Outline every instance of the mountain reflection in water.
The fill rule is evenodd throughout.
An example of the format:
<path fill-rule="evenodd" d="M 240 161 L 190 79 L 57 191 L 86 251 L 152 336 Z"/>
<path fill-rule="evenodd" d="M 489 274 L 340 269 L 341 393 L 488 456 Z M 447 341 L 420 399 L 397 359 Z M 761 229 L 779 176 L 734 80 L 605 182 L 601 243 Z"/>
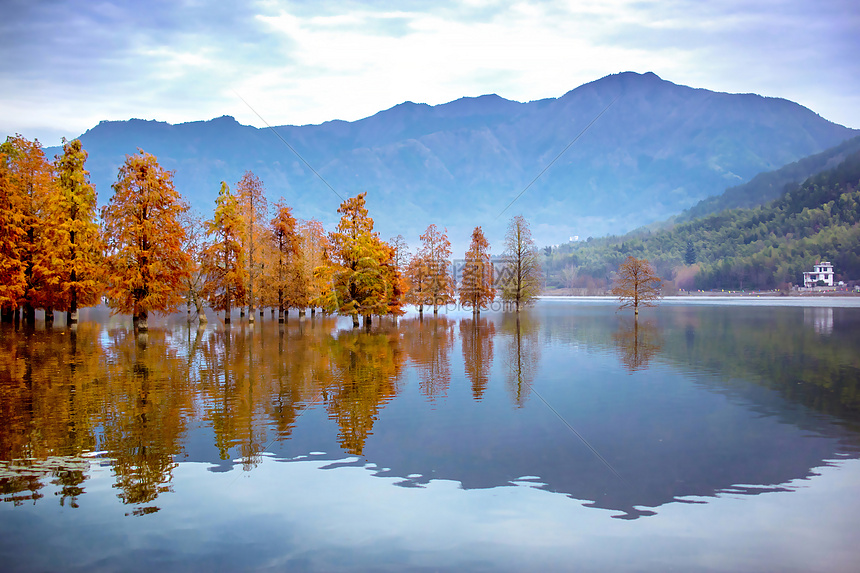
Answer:
<path fill-rule="evenodd" d="M 211 471 L 254 470 L 264 453 L 286 461 L 322 451 L 338 464 L 369 468 L 376 476 L 398 476 L 400 486 L 421 487 L 433 480 L 451 480 L 470 490 L 528 482 L 629 519 L 651 514 L 668 502 L 695 502 L 725 492 L 750 494 L 784 490 L 787 482 L 816 475 L 814 469 L 860 453 L 860 357 L 860 310 L 834 309 L 815 313 L 799 308 L 690 307 L 663 305 L 636 320 L 608 306 L 546 302 L 517 316 L 497 313 L 384 320 L 369 332 L 347 328 L 349 322 L 324 316 L 297 320 L 201 329 L 167 321 L 140 337 L 115 321 L 83 321 L 76 330 L 0 330 L 0 494 L 9 503 L 54 503 L 41 493 L 49 484 L 59 489 L 59 503 L 74 508 L 87 503 L 87 481 L 92 462 L 111 467 L 117 500 L 130 516 L 159 512 L 159 499 L 173 492 L 173 475 L 179 463 L 208 462 Z M 599 452 L 600 460 L 579 437 Z"/>

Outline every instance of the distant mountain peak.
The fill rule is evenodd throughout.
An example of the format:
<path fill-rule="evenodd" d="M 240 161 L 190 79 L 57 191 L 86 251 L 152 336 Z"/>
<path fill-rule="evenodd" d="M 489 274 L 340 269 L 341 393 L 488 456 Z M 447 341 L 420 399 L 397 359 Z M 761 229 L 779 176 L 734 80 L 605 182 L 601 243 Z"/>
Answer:
<path fill-rule="evenodd" d="M 278 131 L 314 170 L 310 169 L 267 130 L 239 124 L 231 115 L 176 126 L 154 121 L 102 122 L 80 137 L 89 154 L 88 168 L 104 202 L 125 155 L 140 148 L 157 156 L 166 168 L 174 170 L 176 187 L 200 211 L 209 211 L 222 180 L 233 184 L 250 168 L 264 181 L 271 200 L 283 196 L 301 218 L 317 218 L 329 227 L 336 224 L 338 200 L 327 184 L 344 197 L 368 190 L 368 204 L 383 236 L 416 236 L 431 223 L 447 228 L 457 253 L 475 225 L 482 225 L 492 244 L 499 245 L 506 225 L 497 211 L 528 187 L 512 209 L 530 219 L 539 244 L 556 244 L 573 235 L 592 236 L 621 232 L 669 217 L 758 174 L 830 147 L 859 132 L 830 123 L 801 106 L 781 100 L 721 93 L 677 85 L 650 72 L 627 71 L 595 80 L 561 96 L 522 104 L 493 94 L 463 97 L 437 105 L 407 101 L 357 121 L 332 121 L 317 125 L 281 126 Z M 572 139 L 618 94 L 623 97 L 573 146 Z"/>

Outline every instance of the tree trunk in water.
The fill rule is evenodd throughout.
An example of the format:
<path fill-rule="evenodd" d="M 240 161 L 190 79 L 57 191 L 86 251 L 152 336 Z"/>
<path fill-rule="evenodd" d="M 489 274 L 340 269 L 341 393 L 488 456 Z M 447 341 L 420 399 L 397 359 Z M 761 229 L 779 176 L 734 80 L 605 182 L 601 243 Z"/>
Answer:
<path fill-rule="evenodd" d="M 143 332 L 148 330 L 148 311 L 140 311 L 137 325 L 136 329 Z"/>
<path fill-rule="evenodd" d="M 72 291 L 70 306 L 67 316 L 67 325 L 76 324 L 78 321 L 78 309 L 77 292 L 77 288 L 73 288 Z M 72 275 L 72 280 L 75 280 L 75 273 L 73 270 Z"/>
<path fill-rule="evenodd" d="M 359 326 L 359 319 L 358 314 L 353 314 L 352 317 L 353 328 L 358 328 Z"/>
<path fill-rule="evenodd" d="M 278 322 L 279 324 L 283 324 L 285 320 L 284 317 L 284 310 L 283 306 L 279 306 L 278 311 Z"/>
<path fill-rule="evenodd" d="M 367 330 L 370 330 L 372 322 L 372 316 L 370 315 L 365 315 L 364 318 L 364 325 Z"/>
<path fill-rule="evenodd" d="M 23 323 L 33 325 L 35 321 L 35 309 L 29 302 L 25 302 L 23 310 Z"/>
<path fill-rule="evenodd" d="M 206 324 L 208 321 L 202 304 L 199 299 L 195 297 L 196 313 L 197 311 L 198 320 L 200 324 Z"/>
<path fill-rule="evenodd" d="M 54 321 L 54 314 L 53 307 L 47 307 L 45 310 L 45 322 L 46 326 L 52 326 Z"/>

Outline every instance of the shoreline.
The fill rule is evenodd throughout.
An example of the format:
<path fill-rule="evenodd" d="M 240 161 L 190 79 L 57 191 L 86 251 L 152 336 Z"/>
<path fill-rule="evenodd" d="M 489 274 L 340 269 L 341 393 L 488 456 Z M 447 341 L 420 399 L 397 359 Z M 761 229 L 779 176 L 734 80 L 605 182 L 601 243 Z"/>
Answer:
<path fill-rule="evenodd" d="M 663 295 L 662 299 L 707 298 L 711 297 L 718 298 L 732 298 L 739 297 L 756 298 L 760 297 L 781 298 L 837 298 L 860 299 L 860 293 L 849 291 L 796 292 L 786 293 L 782 291 L 685 291 Z M 596 294 L 583 294 L 568 292 L 550 292 L 542 291 L 538 298 L 618 298 L 608 293 Z"/>
<path fill-rule="evenodd" d="M 815 295 L 792 296 L 768 294 L 748 293 L 698 293 L 689 295 L 667 296 L 654 302 L 655 308 L 663 305 L 705 305 L 726 306 L 730 305 L 799 307 L 816 308 L 860 308 L 860 296 L 850 294 L 846 296 L 834 295 L 821 296 Z M 610 295 L 556 295 L 546 296 L 542 295 L 537 297 L 541 302 L 576 302 L 598 304 L 617 304 L 618 297 Z"/>

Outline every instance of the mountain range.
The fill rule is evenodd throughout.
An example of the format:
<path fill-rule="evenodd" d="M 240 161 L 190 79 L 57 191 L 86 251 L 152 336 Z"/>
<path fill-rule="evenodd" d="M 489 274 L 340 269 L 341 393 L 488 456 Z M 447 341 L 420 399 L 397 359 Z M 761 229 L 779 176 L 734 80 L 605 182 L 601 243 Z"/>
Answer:
<path fill-rule="evenodd" d="M 494 253 L 499 253 L 508 218 L 520 213 L 530 221 L 537 244 L 558 244 L 574 234 L 583 237 L 619 233 L 670 217 L 751 178 L 838 144 L 860 132 L 838 125 L 791 101 L 748 94 L 728 94 L 676 85 L 651 73 L 624 72 L 583 85 L 560 97 L 522 103 L 491 95 L 463 98 L 437 106 L 407 102 L 354 122 L 336 120 L 317 125 L 258 128 L 238 123 L 232 116 L 180 124 L 141 120 L 103 121 L 79 137 L 90 156 L 87 164 L 103 205 L 112 194 L 110 187 L 126 155 L 141 149 L 157 156 L 163 167 L 174 170 L 177 190 L 207 218 L 211 213 L 222 179 L 233 186 L 247 169 L 263 179 L 270 201 L 283 197 L 299 218 L 317 218 L 330 230 L 337 223 L 337 209 L 342 199 L 366 191 L 370 214 L 384 239 L 402 233 L 413 248 L 419 235 L 431 223 L 448 230 L 456 255 L 465 250 L 472 227 L 483 225 Z M 48 148 L 49 157 L 60 149 Z"/>

